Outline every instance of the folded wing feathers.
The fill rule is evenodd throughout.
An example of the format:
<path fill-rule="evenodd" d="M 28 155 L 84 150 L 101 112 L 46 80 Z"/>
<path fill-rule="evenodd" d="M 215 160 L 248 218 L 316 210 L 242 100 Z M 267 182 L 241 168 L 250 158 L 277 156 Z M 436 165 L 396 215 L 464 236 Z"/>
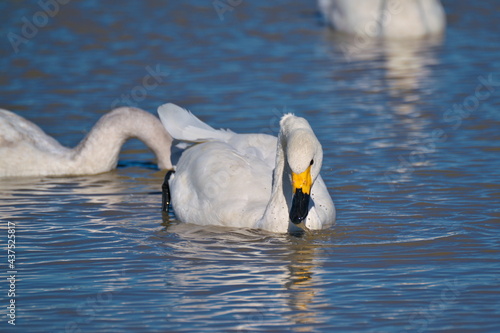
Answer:
<path fill-rule="evenodd" d="M 177 140 L 192 142 L 199 142 L 211 140 L 217 140 L 226 141 L 232 136 L 233 132 L 229 130 L 217 130 L 203 122 L 187 110 L 171 103 L 167 103 L 158 107 L 158 112 L 161 122 L 172 137 Z"/>

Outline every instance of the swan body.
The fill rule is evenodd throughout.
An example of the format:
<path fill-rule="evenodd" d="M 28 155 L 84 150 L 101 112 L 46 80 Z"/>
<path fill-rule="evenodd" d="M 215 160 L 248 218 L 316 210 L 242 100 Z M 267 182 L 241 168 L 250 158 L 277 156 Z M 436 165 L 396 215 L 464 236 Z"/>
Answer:
<path fill-rule="evenodd" d="M 170 150 L 164 147 L 170 147 L 172 139 L 160 122 L 154 115 L 140 109 L 128 107 L 120 107 L 102 116 L 86 137 L 73 149 L 65 147 L 48 135 L 35 124 L 9 111 L 0 109 L 0 177 L 55 176 L 64 176 L 94 174 L 110 171 L 116 167 L 120 150 L 127 138 L 136 137 L 145 143 L 157 156 L 159 169 L 171 169 Z"/>
<path fill-rule="evenodd" d="M 162 123 L 174 139 L 198 143 L 184 150 L 176 166 L 175 174 L 169 181 L 171 201 L 176 217 L 182 222 L 188 222 L 201 225 L 213 225 L 264 229 L 269 231 L 282 233 L 296 231 L 301 229 L 320 229 L 331 225 L 335 220 L 335 206 L 320 175 L 323 152 L 320 144 L 306 120 L 290 114 L 284 115 L 280 122 L 280 132 L 278 138 L 264 134 L 239 134 L 226 130 L 216 130 L 202 122 L 188 111 L 170 103 L 161 106 L 158 110 Z"/>
<path fill-rule="evenodd" d="M 333 29 L 345 33 L 365 37 L 398 39 L 399 38 L 416 38 L 443 33 L 446 25 L 445 12 L 439 0 L 318 0 L 318 6 L 325 20 Z"/>

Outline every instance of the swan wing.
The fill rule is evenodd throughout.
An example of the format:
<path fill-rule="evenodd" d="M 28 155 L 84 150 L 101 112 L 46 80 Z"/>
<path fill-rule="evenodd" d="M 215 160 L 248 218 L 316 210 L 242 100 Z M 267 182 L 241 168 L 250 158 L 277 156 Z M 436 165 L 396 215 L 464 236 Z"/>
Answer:
<path fill-rule="evenodd" d="M 177 218 L 182 221 L 203 225 L 220 225 L 252 228 L 263 214 L 271 194 L 272 176 L 272 170 L 266 162 L 254 156 L 247 156 L 239 154 L 230 144 L 218 141 L 210 141 L 192 147 L 186 150 L 177 164 L 176 173 L 171 183 L 172 201 Z"/>
<path fill-rule="evenodd" d="M 211 140 L 227 142 L 234 134 L 234 132 L 227 130 L 216 130 L 199 119 L 187 110 L 172 103 L 162 104 L 158 109 L 158 113 L 162 123 L 170 135 L 175 139 L 180 141 L 197 142 L 211 141 Z"/>

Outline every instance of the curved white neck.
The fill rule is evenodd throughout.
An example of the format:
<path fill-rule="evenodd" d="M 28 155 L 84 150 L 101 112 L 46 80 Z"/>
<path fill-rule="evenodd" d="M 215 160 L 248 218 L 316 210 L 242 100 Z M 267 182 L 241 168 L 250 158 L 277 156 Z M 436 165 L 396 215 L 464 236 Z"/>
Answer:
<path fill-rule="evenodd" d="M 291 184 L 289 180 L 291 176 L 289 168 L 287 165 L 282 141 L 283 139 L 282 133 L 279 134 L 277 146 L 275 166 L 273 174 L 273 182 L 271 196 L 270 200 L 266 208 L 262 220 L 259 222 L 265 225 L 265 229 L 277 232 L 287 232 L 289 227 L 289 213 L 291 202 L 292 191 Z"/>
<path fill-rule="evenodd" d="M 135 137 L 144 142 L 156 154 L 158 161 L 158 166 L 162 169 L 171 169 L 170 152 L 172 139 L 166 131 L 159 120 L 151 114 L 145 111 L 135 108 L 123 107 L 114 110 L 101 118 L 96 124 L 91 131 L 80 143 L 73 151 L 73 155 L 71 159 L 74 165 L 79 171 L 78 173 L 97 173 L 109 171 L 116 167 L 120 150 L 125 141 L 130 138 Z"/>

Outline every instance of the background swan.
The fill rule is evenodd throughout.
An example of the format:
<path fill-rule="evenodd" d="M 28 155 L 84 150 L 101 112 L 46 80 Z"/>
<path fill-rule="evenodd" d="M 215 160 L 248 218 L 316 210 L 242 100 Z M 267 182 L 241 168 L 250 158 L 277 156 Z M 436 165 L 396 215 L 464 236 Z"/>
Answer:
<path fill-rule="evenodd" d="M 136 137 L 145 143 L 157 156 L 159 169 L 171 169 L 170 150 L 172 139 L 160 122 L 154 115 L 140 109 L 128 107 L 121 107 L 110 112 L 101 117 L 88 135 L 73 149 L 64 147 L 33 123 L 9 111 L 0 109 L 0 177 L 37 176 L 61 176 L 103 173 L 116 168 L 120 149 L 128 138 Z"/>
<path fill-rule="evenodd" d="M 283 116 L 280 122 L 280 130 L 278 138 L 263 134 L 238 134 L 224 130 L 216 130 L 204 123 L 187 111 L 173 104 L 164 104 L 158 110 L 161 121 L 174 139 L 185 141 L 202 142 L 184 151 L 177 164 L 175 174 L 169 181 L 172 204 L 176 216 L 180 221 L 204 225 L 216 225 L 251 228 L 259 228 L 281 233 L 299 230 L 297 226 L 306 229 L 320 229 L 332 224 L 335 219 L 335 206 L 320 175 L 323 154 L 321 146 L 310 126 L 305 119 L 289 114 Z"/>
<path fill-rule="evenodd" d="M 446 25 L 445 12 L 439 0 L 318 0 L 318 6 L 326 22 L 333 28 L 338 31 L 363 37 L 412 38 L 416 38 L 443 33 Z"/>

